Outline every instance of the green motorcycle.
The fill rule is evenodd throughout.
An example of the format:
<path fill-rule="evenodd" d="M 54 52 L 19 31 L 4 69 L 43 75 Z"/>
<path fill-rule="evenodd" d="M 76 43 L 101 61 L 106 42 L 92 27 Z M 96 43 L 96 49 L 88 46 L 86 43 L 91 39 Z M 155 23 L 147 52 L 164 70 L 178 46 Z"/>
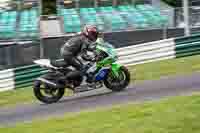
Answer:
<path fill-rule="evenodd" d="M 124 66 L 120 64 L 116 63 L 118 58 L 117 55 L 115 48 L 110 44 L 107 42 L 102 41 L 104 40 L 97 40 L 97 44 L 96 49 L 97 57 L 98 59 L 96 60 L 97 62 L 96 68 L 95 81 L 103 81 L 105 86 L 113 91 L 120 91 L 122 90 L 128 86 L 130 81 L 130 74 L 127 68 Z"/>
<path fill-rule="evenodd" d="M 113 91 L 120 91 L 124 89 L 129 85 L 130 79 L 130 74 L 127 68 L 122 65 L 117 63 L 118 58 L 114 47 L 109 43 L 102 40 L 98 39 L 97 44 L 93 53 L 94 59 L 91 61 L 85 61 L 86 70 L 84 74 L 79 71 L 75 70 L 72 68 L 56 67 L 51 61 L 47 59 L 42 59 L 34 61 L 34 62 L 42 67 L 47 68 L 48 72 L 35 80 L 34 85 L 34 93 L 37 99 L 45 103 L 52 103 L 56 102 L 63 97 L 65 88 L 70 88 L 74 93 L 88 91 L 96 89 L 101 88 L 105 85 L 105 87 Z"/>

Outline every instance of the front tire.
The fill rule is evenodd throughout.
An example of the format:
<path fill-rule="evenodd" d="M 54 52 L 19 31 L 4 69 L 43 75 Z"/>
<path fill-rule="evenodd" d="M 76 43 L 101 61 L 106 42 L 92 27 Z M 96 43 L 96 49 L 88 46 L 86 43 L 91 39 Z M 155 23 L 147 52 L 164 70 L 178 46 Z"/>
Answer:
<path fill-rule="evenodd" d="M 49 104 L 54 103 L 60 100 L 63 96 L 65 91 L 64 88 L 60 88 L 51 90 L 53 89 L 47 86 L 49 85 L 47 85 L 42 82 L 38 80 L 37 79 L 34 83 L 33 91 L 34 89 L 34 94 L 38 100 L 44 103 Z M 42 92 L 44 89 L 45 94 L 47 94 L 47 91 L 57 91 L 57 93 L 56 94 L 52 94 L 51 97 L 49 97 L 43 94 Z M 42 85 L 44 85 L 44 88 L 42 88 Z"/>
<path fill-rule="evenodd" d="M 112 75 L 112 71 L 111 70 L 104 81 L 105 86 L 109 89 L 113 91 L 121 91 L 125 89 L 129 84 L 130 82 L 130 73 L 126 67 L 124 66 L 122 66 L 119 71 L 119 75 L 118 79 L 114 78 L 113 73 Z M 124 77 L 123 78 L 123 79 L 120 78 Z"/>

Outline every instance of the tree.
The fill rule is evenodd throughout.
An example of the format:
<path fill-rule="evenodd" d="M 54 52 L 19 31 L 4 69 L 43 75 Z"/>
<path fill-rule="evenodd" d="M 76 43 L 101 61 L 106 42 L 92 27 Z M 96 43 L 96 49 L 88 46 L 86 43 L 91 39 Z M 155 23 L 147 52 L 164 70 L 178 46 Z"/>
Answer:
<path fill-rule="evenodd" d="M 172 6 L 177 7 L 181 7 L 182 5 L 182 0 L 163 0 L 164 2 Z"/>
<path fill-rule="evenodd" d="M 43 11 L 42 10 L 43 14 L 43 15 L 56 14 L 56 0 L 42 0 L 43 8 L 42 7 Z"/>

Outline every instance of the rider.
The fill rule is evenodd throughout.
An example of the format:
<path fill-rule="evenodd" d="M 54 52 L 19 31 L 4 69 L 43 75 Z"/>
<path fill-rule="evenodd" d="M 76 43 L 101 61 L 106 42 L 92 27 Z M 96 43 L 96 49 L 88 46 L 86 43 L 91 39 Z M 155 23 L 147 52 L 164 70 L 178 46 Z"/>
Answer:
<path fill-rule="evenodd" d="M 77 56 L 81 53 L 88 50 L 90 51 L 92 50 L 91 46 L 94 45 L 99 35 L 99 32 L 96 26 L 85 26 L 80 34 L 68 40 L 62 47 L 60 53 L 61 51 L 61 56 L 63 57 L 65 62 L 65 66 L 72 66 L 76 68 L 78 70 L 83 71 L 81 72 L 85 71 L 84 68 L 83 64 L 77 59 Z"/>

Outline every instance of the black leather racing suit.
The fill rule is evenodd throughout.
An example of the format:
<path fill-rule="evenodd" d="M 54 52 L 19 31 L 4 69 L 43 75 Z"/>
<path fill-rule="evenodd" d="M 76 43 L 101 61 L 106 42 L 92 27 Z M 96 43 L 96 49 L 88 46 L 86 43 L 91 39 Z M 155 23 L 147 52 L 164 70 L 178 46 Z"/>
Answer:
<path fill-rule="evenodd" d="M 78 70 L 83 70 L 83 65 L 77 58 L 78 55 L 86 50 L 90 50 L 89 45 L 90 47 L 91 42 L 89 42 L 87 38 L 85 36 L 81 35 L 78 35 L 68 40 L 62 47 L 60 51 L 61 52 L 61 56 L 63 57 L 66 64 L 65 63 L 66 68 L 68 66 L 72 66 L 76 68 Z"/>

